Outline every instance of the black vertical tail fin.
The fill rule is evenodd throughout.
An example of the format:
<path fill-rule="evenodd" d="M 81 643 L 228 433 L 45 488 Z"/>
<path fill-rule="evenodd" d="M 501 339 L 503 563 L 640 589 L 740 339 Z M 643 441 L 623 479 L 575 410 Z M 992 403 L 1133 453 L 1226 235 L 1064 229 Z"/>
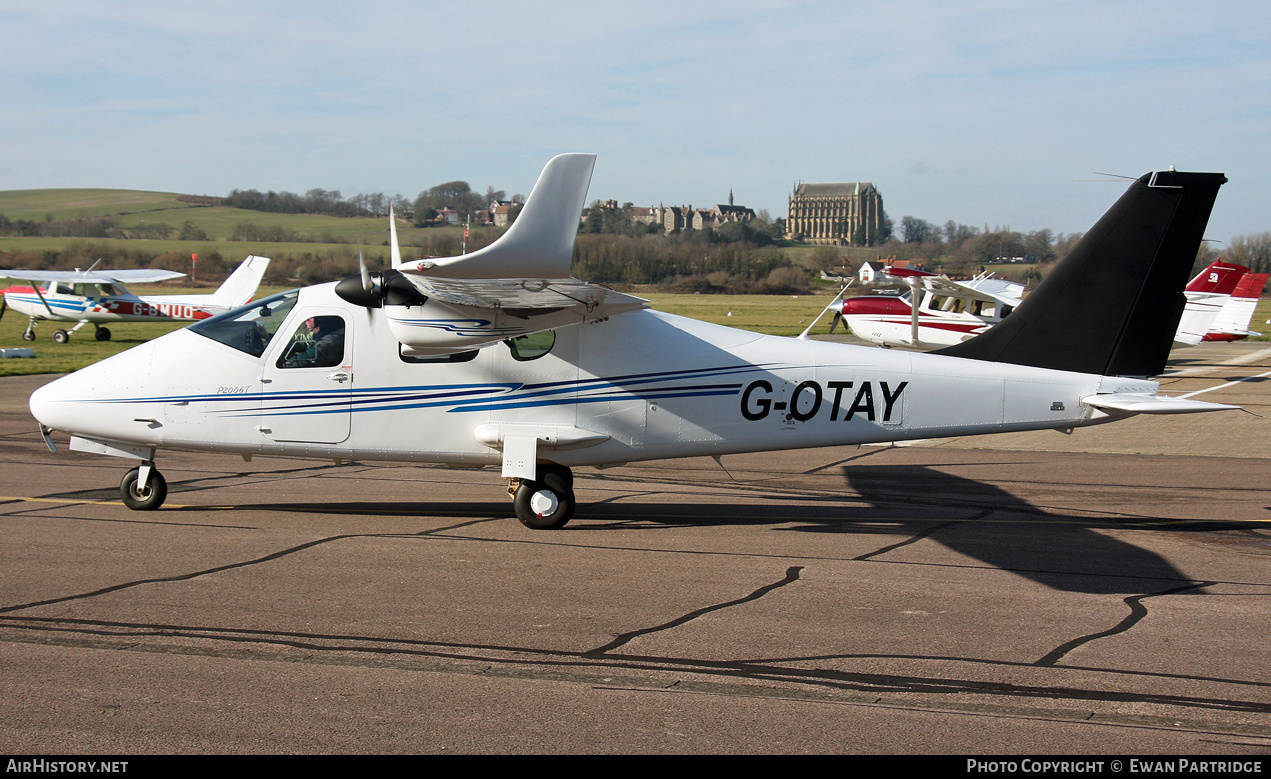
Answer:
<path fill-rule="evenodd" d="M 1228 181 L 1223 174 L 1170 171 L 1147 174 L 1139 178 L 1009 317 L 981 335 L 938 352 L 950 356 L 1104 375 L 1146 376 L 1162 374 L 1186 300 L 1183 293 L 1220 186 Z"/>

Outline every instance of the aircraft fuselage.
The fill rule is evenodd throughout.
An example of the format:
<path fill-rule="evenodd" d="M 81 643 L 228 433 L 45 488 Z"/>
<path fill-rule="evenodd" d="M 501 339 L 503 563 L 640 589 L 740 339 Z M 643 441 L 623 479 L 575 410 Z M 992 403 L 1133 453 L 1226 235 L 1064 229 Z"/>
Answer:
<path fill-rule="evenodd" d="M 500 463 L 503 437 L 528 434 L 538 438 L 537 458 L 564 466 L 613 464 L 650 459 L 1080 426 L 1112 419 L 1080 400 L 1100 392 L 1155 392 L 1157 383 L 763 335 L 647 310 L 624 313 L 607 321 L 560 328 L 549 353 L 522 361 L 503 343 L 455 358 L 403 358 L 382 311 L 348 305 L 325 285 L 301 290 L 268 344 L 246 349 L 236 333 L 220 335 L 225 344 L 186 328 L 172 333 L 53 382 L 31 396 L 31 409 L 42 423 L 85 440 L 137 448 L 130 456 L 150 461 L 156 448 L 338 459 L 424 461 L 476 466 Z M 321 316 L 344 319 L 344 351 L 334 364 L 290 364 L 287 354 L 299 348 L 291 334 Z"/>
<path fill-rule="evenodd" d="M 13 286 L 2 291 L 6 305 L 22 314 L 35 319 L 59 321 L 119 322 L 154 321 L 188 321 L 207 318 L 218 312 L 203 307 L 180 302 L 151 301 L 132 295 L 123 296 L 61 295 L 41 289 L 39 295 L 31 286 Z"/>

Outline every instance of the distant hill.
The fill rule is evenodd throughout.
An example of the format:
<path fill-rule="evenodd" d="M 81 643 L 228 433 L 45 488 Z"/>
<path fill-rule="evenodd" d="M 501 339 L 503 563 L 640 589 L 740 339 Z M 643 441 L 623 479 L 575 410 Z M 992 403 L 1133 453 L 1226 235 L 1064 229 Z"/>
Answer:
<path fill-rule="evenodd" d="M 272 229 L 273 238 L 252 238 L 256 241 L 295 240 L 318 243 L 382 243 L 387 237 L 387 224 L 385 218 L 365 217 L 342 217 L 262 212 L 219 205 L 221 198 L 131 190 L 88 189 L 0 190 L 0 214 L 14 221 L 21 219 L 35 221 L 109 217 L 126 233 L 146 225 L 168 225 L 178 231 L 188 222 L 206 234 L 208 240 L 227 241 L 236 239 L 235 231 L 245 224 Z"/>
<path fill-rule="evenodd" d="M 183 194 L 111 189 L 38 189 L 0 191 L 0 213 L 12 219 L 42 220 L 51 215 L 54 219 L 133 214 L 155 211 L 190 209 L 200 207 L 195 203 L 181 201 Z"/>

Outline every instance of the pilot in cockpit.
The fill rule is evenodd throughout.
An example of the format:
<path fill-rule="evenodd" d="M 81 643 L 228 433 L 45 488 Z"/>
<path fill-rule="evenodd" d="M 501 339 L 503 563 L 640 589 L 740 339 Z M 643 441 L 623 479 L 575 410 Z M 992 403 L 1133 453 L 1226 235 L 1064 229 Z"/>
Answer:
<path fill-rule="evenodd" d="M 343 318 L 337 316 L 317 316 L 305 320 L 303 328 L 308 332 L 298 331 L 293 338 L 293 342 L 284 356 L 280 367 L 288 368 L 297 367 L 329 367 L 339 365 L 343 358 L 345 330 Z"/>

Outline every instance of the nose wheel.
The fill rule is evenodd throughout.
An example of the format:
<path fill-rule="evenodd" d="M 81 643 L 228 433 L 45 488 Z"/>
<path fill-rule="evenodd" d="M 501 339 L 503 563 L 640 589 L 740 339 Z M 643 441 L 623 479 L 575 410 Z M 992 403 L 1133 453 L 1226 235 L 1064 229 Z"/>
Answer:
<path fill-rule="evenodd" d="M 128 508 L 139 511 L 157 510 L 166 499 L 167 491 L 166 481 L 160 472 L 149 464 L 144 464 L 140 467 L 132 469 L 125 474 L 120 485 L 121 499 Z"/>
<path fill-rule="evenodd" d="M 526 526 L 533 529 L 558 529 L 564 527 L 573 515 L 576 503 L 572 485 L 573 479 L 572 472 L 563 466 L 548 464 L 539 467 L 536 480 L 513 480 L 510 490 L 513 494 L 514 509 L 519 520 Z"/>

